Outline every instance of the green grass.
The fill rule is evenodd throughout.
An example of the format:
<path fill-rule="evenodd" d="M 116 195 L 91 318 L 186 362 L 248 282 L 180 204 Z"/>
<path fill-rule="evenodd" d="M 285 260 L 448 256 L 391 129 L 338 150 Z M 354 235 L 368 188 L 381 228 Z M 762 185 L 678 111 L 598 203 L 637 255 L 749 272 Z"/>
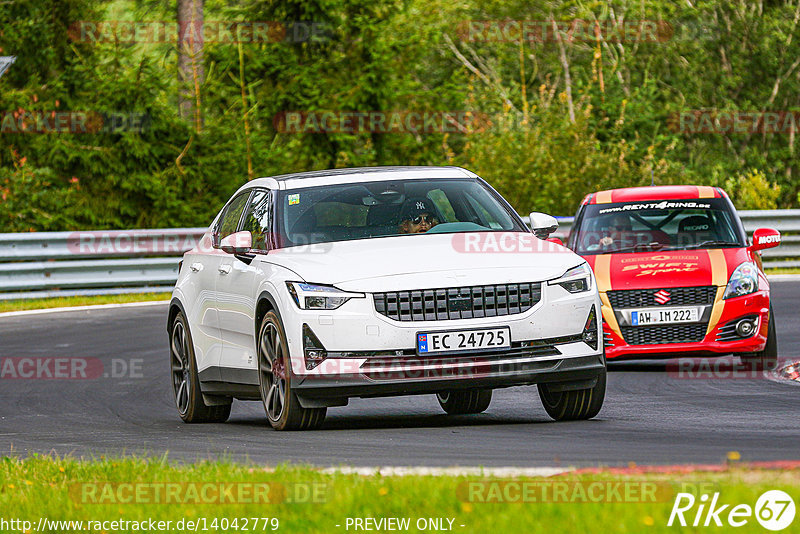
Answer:
<path fill-rule="evenodd" d="M 800 274 L 800 268 L 773 268 L 771 269 L 766 269 L 765 271 L 768 276 L 774 274 Z"/>
<path fill-rule="evenodd" d="M 484 503 L 469 498 L 468 483 L 496 481 L 472 476 L 416 476 L 392 477 L 328 474 L 306 467 L 284 465 L 268 471 L 259 466 L 220 462 L 205 462 L 183 465 L 160 459 L 103 459 L 84 461 L 36 456 L 28 459 L 0 458 L 0 517 L 24 519 L 36 524 L 42 516 L 52 520 L 172 520 L 205 518 L 209 530 L 215 518 L 278 518 L 281 532 L 355 532 L 345 529 L 347 517 L 411 517 L 411 532 L 418 532 L 414 524 L 418 518 L 452 518 L 454 532 L 540 532 L 546 530 L 584 534 L 594 532 L 647 532 L 704 531 L 703 527 L 684 529 L 666 526 L 676 491 L 683 486 L 699 497 L 694 488 L 703 487 L 711 493 L 720 491 L 720 502 L 754 506 L 760 494 L 769 489 L 782 489 L 800 503 L 800 470 L 764 471 L 734 467 L 722 473 L 612 475 L 608 474 L 563 475 L 558 477 L 514 479 L 518 482 L 549 484 L 581 483 L 583 488 L 594 482 L 625 482 L 638 487 L 643 482 L 654 483 L 660 488 L 648 502 L 544 502 Z M 189 487 L 201 488 L 210 483 L 240 483 L 239 488 L 252 488 L 251 484 L 269 485 L 274 502 L 225 504 L 184 502 Z M 180 483 L 180 502 L 155 504 L 133 497 L 134 502 L 118 502 L 128 498 L 130 488 L 155 488 L 147 483 Z M 754 517 L 737 532 L 765 532 Z M 117 501 L 98 504 L 91 500 L 103 498 Z M 238 530 L 228 527 L 227 532 L 243 531 L 241 519 Z M 487 489 L 473 495 L 490 496 Z M 106 532 L 133 531 L 129 528 Z M 136 486 L 120 486 L 125 483 L 140 484 Z M 103 497 L 103 488 L 112 490 Z M 258 532 L 265 532 L 260 522 Z M 800 516 L 792 526 L 800 524 Z"/>
<path fill-rule="evenodd" d="M 39 309 L 91 305 L 169 300 L 170 293 L 134 293 L 130 294 L 63 297 L 34 299 L 18 300 L 0 301 L 0 313 L 5 312 Z"/>

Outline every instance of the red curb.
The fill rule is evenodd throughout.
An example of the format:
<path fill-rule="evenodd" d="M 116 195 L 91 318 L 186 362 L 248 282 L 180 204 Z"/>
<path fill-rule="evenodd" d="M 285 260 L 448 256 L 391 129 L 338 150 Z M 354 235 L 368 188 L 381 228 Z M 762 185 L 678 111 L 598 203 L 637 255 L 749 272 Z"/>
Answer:
<path fill-rule="evenodd" d="M 699 464 L 643 466 L 582 468 L 558 476 L 581 474 L 618 474 L 622 475 L 639 474 L 670 474 L 674 473 L 685 474 L 696 472 L 723 472 L 743 468 L 769 470 L 787 470 L 800 469 L 800 460 L 783 460 L 779 461 L 757 462 L 738 462 L 727 464 Z"/>

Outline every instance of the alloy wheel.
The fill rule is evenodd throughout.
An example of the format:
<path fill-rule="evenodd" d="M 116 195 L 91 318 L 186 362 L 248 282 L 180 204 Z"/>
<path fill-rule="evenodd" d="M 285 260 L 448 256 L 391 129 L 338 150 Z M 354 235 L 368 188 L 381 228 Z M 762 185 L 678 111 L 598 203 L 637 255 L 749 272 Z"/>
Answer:
<path fill-rule="evenodd" d="M 260 376 L 259 385 L 261 389 L 261 395 L 265 405 L 268 416 L 271 421 L 279 421 L 285 409 L 286 401 L 287 377 L 286 360 L 281 335 L 277 325 L 271 322 L 266 322 L 261 332 L 259 346 L 259 368 Z"/>
<path fill-rule="evenodd" d="M 173 327 L 171 339 L 172 369 L 172 378 L 176 404 L 181 415 L 186 414 L 189 408 L 190 397 L 191 379 L 188 355 L 188 341 L 184 325 L 181 321 L 176 321 Z"/>

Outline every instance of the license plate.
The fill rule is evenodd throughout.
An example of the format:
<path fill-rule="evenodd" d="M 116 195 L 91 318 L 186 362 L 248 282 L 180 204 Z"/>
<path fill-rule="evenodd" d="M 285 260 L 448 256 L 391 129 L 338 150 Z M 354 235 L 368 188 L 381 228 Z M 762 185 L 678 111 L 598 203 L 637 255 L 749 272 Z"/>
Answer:
<path fill-rule="evenodd" d="M 510 348 L 510 327 L 472 330 L 419 333 L 417 337 L 417 351 L 419 355 L 437 353 L 469 351 Z"/>
<path fill-rule="evenodd" d="M 697 307 L 691 308 L 675 308 L 643 309 L 631 311 L 631 324 L 635 326 L 644 325 L 695 322 L 699 321 L 699 311 Z"/>

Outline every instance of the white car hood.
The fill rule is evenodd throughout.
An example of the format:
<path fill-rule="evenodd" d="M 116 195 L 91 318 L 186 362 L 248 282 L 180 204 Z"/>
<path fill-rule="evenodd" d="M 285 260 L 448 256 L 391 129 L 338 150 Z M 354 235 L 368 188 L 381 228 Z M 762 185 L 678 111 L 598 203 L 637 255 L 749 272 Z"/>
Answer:
<path fill-rule="evenodd" d="M 290 248 L 272 251 L 265 257 L 266 261 L 285 267 L 299 274 L 305 282 L 335 285 L 342 290 L 368 292 L 465 286 L 550 280 L 561 276 L 569 269 L 583 263 L 583 259 L 564 247 L 536 239 L 532 234 L 497 232 L 473 234 L 428 234 L 345 241 Z M 480 243 L 469 252 L 464 251 L 464 235 Z"/>

